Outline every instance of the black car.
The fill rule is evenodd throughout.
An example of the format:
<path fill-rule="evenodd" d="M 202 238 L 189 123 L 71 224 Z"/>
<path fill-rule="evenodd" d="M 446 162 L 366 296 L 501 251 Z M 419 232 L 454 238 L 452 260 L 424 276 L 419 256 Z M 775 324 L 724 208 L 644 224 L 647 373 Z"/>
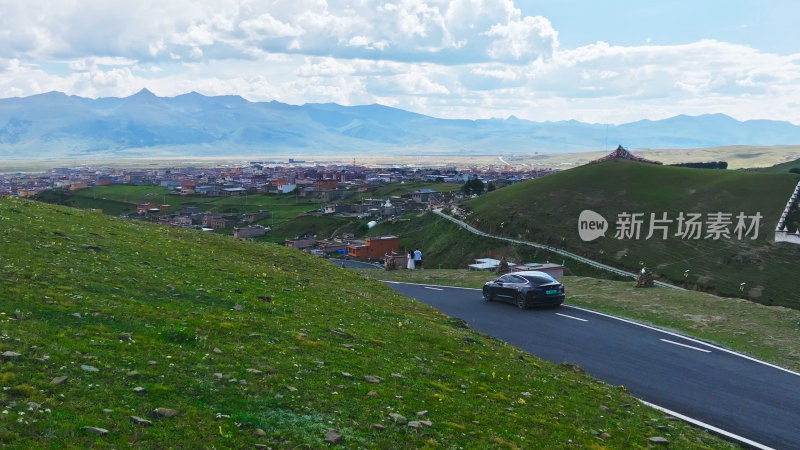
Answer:
<path fill-rule="evenodd" d="M 565 298 L 565 287 L 550 275 L 539 271 L 522 271 L 507 274 L 494 281 L 487 282 L 483 288 L 483 297 L 487 302 L 496 300 L 516 303 L 519 308 L 526 309 L 531 306 L 557 306 L 562 304 Z"/>

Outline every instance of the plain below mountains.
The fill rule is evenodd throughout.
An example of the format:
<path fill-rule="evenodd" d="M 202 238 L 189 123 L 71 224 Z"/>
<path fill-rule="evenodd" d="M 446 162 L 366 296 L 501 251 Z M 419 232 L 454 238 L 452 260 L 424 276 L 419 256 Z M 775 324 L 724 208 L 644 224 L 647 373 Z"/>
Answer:
<path fill-rule="evenodd" d="M 721 114 L 691 117 L 683 115 L 656 121 L 645 120 L 621 125 L 592 124 L 574 121 L 534 122 L 511 117 L 507 119 L 467 120 L 440 119 L 380 105 L 346 106 L 335 104 L 308 104 L 297 106 L 275 102 L 250 102 L 238 96 L 205 96 L 194 92 L 174 97 L 159 97 L 144 89 L 131 97 L 90 99 L 53 92 L 22 98 L 0 99 L 0 159 L 76 158 L 99 157 L 210 156 L 291 154 L 316 155 L 358 153 L 388 153 L 398 149 L 426 154 L 468 155 L 494 153 L 519 154 L 575 152 L 599 150 L 620 144 L 630 148 L 694 148 L 731 145 L 788 145 L 800 143 L 800 127 L 787 122 L 760 120 L 741 122 Z"/>

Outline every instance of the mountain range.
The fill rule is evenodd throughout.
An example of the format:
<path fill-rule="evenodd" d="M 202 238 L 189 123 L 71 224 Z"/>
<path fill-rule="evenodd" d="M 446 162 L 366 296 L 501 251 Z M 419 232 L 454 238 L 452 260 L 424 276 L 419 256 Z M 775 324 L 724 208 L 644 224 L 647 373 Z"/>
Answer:
<path fill-rule="evenodd" d="M 722 114 L 695 116 L 681 115 L 658 121 L 644 120 L 618 125 L 594 124 L 575 121 L 535 122 L 516 118 L 469 120 L 441 119 L 380 105 L 344 106 L 332 103 L 293 105 L 276 102 L 251 102 L 239 96 L 205 96 L 194 92 L 173 97 L 159 97 L 145 89 L 124 98 L 87 98 L 52 92 L 27 97 L 0 99 L 0 159 L 76 158 L 91 157 L 155 157 L 293 154 L 308 156 L 316 155 L 409 152 L 430 155 L 513 154 L 560 153 L 604 150 L 620 144 L 629 148 L 696 148 L 730 145 L 800 145 L 800 127 L 787 122 L 766 120 L 739 121 Z"/>

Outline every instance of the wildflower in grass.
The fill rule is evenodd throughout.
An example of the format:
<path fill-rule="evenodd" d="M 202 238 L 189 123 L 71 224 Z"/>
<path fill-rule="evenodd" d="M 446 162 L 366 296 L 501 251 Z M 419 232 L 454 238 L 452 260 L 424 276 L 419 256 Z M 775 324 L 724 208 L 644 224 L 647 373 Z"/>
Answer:
<path fill-rule="evenodd" d="M 496 378 L 496 373 L 493 371 L 491 374 L 493 378 Z"/>
<path fill-rule="evenodd" d="M 523 398 L 519 398 L 518 401 L 518 403 L 522 405 L 526 404 L 526 402 Z"/>

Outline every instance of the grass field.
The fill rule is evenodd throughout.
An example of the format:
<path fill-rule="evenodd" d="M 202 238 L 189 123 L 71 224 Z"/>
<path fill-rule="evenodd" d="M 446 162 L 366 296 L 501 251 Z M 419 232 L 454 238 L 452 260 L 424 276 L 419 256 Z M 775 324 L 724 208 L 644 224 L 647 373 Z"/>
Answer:
<path fill-rule="evenodd" d="M 241 448 L 261 444 L 282 448 L 321 448 L 330 429 L 339 430 L 342 445 L 349 448 L 475 448 L 560 448 L 578 446 L 593 448 L 647 448 L 649 436 L 665 436 L 675 448 L 729 448 L 733 445 L 642 405 L 618 387 L 604 384 L 571 367 L 551 365 L 484 335 L 477 334 L 428 307 L 405 298 L 381 284 L 305 254 L 275 245 L 240 241 L 228 237 L 128 221 L 22 199 L 0 198 L 0 379 L 0 444 L 9 448 L 117 448 L 122 447 Z M 392 414 L 399 414 L 416 423 L 411 426 Z"/>
<path fill-rule="evenodd" d="M 552 262 L 565 263 L 570 274 L 613 279 L 622 279 L 607 271 L 600 270 L 568 258 L 565 259 L 559 255 L 527 246 L 517 245 L 495 239 L 478 236 L 464 230 L 453 223 L 432 213 L 414 213 L 401 216 L 392 221 L 381 222 L 376 227 L 369 231 L 367 235 L 396 235 L 400 237 L 401 252 L 408 252 L 418 248 L 422 250 L 427 267 L 448 269 L 465 268 L 479 258 L 505 258 L 509 261 L 520 263 L 536 262 L 540 263 L 547 262 L 549 256 Z"/>
<path fill-rule="evenodd" d="M 719 297 L 695 291 L 679 291 L 663 288 L 644 289 L 635 287 L 635 283 L 569 276 L 558 278 L 567 288 L 567 304 L 584 307 L 632 319 L 688 334 L 796 371 L 800 371 L 800 311 L 782 307 L 770 307 L 741 299 Z M 359 270 L 362 274 L 376 279 L 426 284 L 467 287 L 480 289 L 484 283 L 497 277 L 496 273 L 461 270 L 425 270 L 412 271 L 403 270 L 391 271 Z"/>
<path fill-rule="evenodd" d="M 327 218 L 310 219 L 303 213 L 319 210 L 324 204 L 315 199 L 293 195 L 254 194 L 243 196 L 181 196 L 159 186 L 110 185 L 93 187 L 73 192 L 61 189 L 44 191 L 37 196 L 37 200 L 83 209 L 101 209 L 105 214 L 116 216 L 135 213 L 137 204 L 149 202 L 155 205 L 167 204 L 171 207 L 164 210 L 164 214 L 175 214 L 185 207 L 200 207 L 205 212 L 227 214 L 239 214 L 266 209 L 272 212 L 271 218 L 260 220 L 259 224 L 272 227 L 275 232 L 263 239 L 270 242 L 282 242 L 282 239 L 310 233 L 330 236 L 340 230 L 353 233 L 363 221 L 342 218 L 331 220 Z M 459 184 L 439 183 L 414 182 L 410 183 L 395 183 L 377 187 L 366 192 L 358 194 L 341 202 L 354 203 L 366 198 L 376 198 L 387 199 L 393 196 L 400 196 L 421 189 L 432 189 L 442 192 L 449 192 L 460 189 Z M 312 232 L 321 229 L 320 233 Z"/>
<path fill-rule="evenodd" d="M 789 161 L 778 164 L 772 166 L 759 169 L 759 171 L 769 173 L 786 173 L 793 169 L 800 169 L 800 159 L 795 159 L 790 161 Z"/>
<path fill-rule="evenodd" d="M 72 192 L 61 190 L 45 191 L 39 195 L 39 199 L 47 202 L 86 209 L 100 208 L 109 215 L 115 215 L 135 213 L 137 204 L 150 202 L 155 205 L 166 204 L 172 206 L 164 211 L 165 214 L 176 213 L 185 207 L 194 206 L 200 207 L 206 212 L 225 214 L 251 212 L 266 209 L 276 212 L 276 222 L 292 218 L 298 213 L 313 209 L 319 209 L 322 203 L 316 200 L 288 195 L 255 194 L 238 196 L 183 196 L 171 193 L 165 188 L 153 186 L 108 185 L 110 186 L 99 186 Z"/>
<path fill-rule="evenodd" d="M 457 191 L 463 186 L 458 183 L 435 183 L 414 181 L 416 182 L 396 183 L 392 183 L 378 186 L 366 192 L 357 195 L 350 201 L 358 201 L 369 198 L 388 199 L 393 196 L 400 196 L 411 193 L 418 190 L 427 189 L 431 189 L 439 192 L 446 193 Z"/>
<path fill-rule="evenodd" d="M 795 275 L 800 257 L 800 246 L 772 243 L 775 224 L 800 176 L 792 174 L 770 174 L 657 166 L 627 161 L 611 161 L 604 163 L 584 166 L 494 191 L 467 203 L 467 219 L 472 225 L 487 232 L 559 247 L 607 264 L 635 271 L 643 266 L 653 269 L 659 277 L 694 289 L 731 296 L 739 296 L 765 304 L 800 308 L 799 285 Z M 702 221 L 709 221 L 708 213 L 732 213 L 731 237 L 708 238 L 708 227 L 702 226 L 700 239 L 684 239 L 675 236 L 679 214 L 700 213 Z M 609 229 L 605 236 L 586 243 L 578 235 L 578 219 L 581 212 L 588 209 L 597 212 L 607 220 Z M 620 213 L 643 213 L 640 237 L 616 237 L 617 221 Z M 740 213 L 762 216 L 756 240 L 752 232 L 739 240 L 734 232 L 735 218 Z M 651 213 L 661 219 L 665 212 L 670 221 L 666 240 L 657 229 L 651 239 L 647 239 Z"/>

